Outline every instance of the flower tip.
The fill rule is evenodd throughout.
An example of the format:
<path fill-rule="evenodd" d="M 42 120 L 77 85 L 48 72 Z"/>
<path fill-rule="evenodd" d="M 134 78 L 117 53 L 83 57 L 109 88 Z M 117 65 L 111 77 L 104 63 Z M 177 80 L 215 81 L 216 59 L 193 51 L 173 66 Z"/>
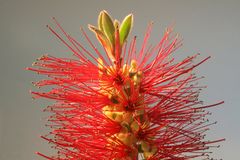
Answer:
<path fill-rule="evenodd" d="M 99 13 L 102 14 L 107 14 L 109 13 L 105 10 L 103 10 Z"/>
<path fill-rule="evenodd" d="M 128 15 L 126 16 L 132 19 L 133 22 L 133 16 L 134 18 L 133 13 L 131 13 Z"/>
<path fill-rule="evenodd" d="M 110 15 L 106 10 L 104 10 L 100 12 L 99 16 L 101 16 L 103 21 L 106 20 L 109 23 L 108 21 L 111 21 L 112 22 L 112 19 Z M 107 19 L 107 20 L 106 19 Z"/>
<path fill-rule="evenodd" d="M 93 25 L 89 24 L 88 25 L 89 30 L 94 31 L 96 31 L 96 29 Z M 80 30 L 82 30 L 82 27 L 80 27 Z"/>
<path fill-rule="evenodd" d="M 225 101 L 220 101 L 222 102 L 217 103 L 217 105 L 220 105 L 225 103 Z"/>

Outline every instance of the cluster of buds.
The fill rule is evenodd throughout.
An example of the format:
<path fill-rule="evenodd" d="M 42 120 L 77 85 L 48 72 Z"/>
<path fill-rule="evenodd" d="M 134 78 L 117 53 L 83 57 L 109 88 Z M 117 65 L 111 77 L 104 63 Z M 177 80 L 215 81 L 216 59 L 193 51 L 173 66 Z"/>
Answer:
<path fill-rule="evenodd" d="M 133 21 L 133 15 L 131 14 L 125 17 L 120 26 L 120 22 L 117 20 L 112 21 L 111 17 L 110 16 L 106 11 L 102 11 L 99 15 L 98 20 L 98 28 L 91 25 L 89 25 L 89 29 L 93 31 L 96 35 L 97 39 L 99 40 L 103 47 L 106 51 L 108 55 L 111 59 L 112 61 L 116 61 L 116 63 L 121 63 L 120 55 L 122 51 L 122 47 L 127 38 L 132 27 Z"/>
<path fill-rule="evenodd" d="M 56 155 L 48 156 L 38 152 L 38 154 L 50 160 L 76 160 L 83 159 L 136 160 L 140 158 L 147 160 L 185 160 L 200 157 L 204 159 L 210 159 L 208 149 L 212 147 L 219 147 L 214 144 L 223 140 L 206 141 L 204 137 L 206 132 L 213 123 L 209 123 L 206 117 L 211 114 L 205 109 L 224 103 L 222 102 L 210 105 L 204 105 L 198 98 L 200 91 L 206 86 L 201 86 L 196 82 L 202 78 L 192 73 L 193 69 L 206 61 L 208 57 L 197 63 L 192 63 L 198 54 L 186 58 L 182 61 L 177 62 L 169 56 L 182 44 L 178 37 L 172 35 L 172 29 L 168 27 L 163 37 L 156 45 L 147 47 L 147 44 L 151 30 L 151 23 L 149 26 L 140 51 L 136 51 L 136 36 L 128 43 L 127 38 L 133 25 L 133 14 L 126 16 L 121 23 L 112 19 L 106 11 L 101 11 L 98 18 L 98 28 L 89 24 L 89 29 L 93 31 L 105 51 L 105 55 L 99 51 L 91 41 L 83 29 L 81 31 L 94 52 L 89 51 L 82 44 L 66 33 L 58 22 L 54 20 L 64 37 L 55 31 L 52 27 L 48 26 L 49 30 L 72 52 L 76 58 L 58 58 L 47 55 L 42 57 L 34 63 L 34 67 L 28 69 L 49 77 L 49 79 L 33 83 L 37 86 L 54 86 L 49 92 L 32 92 L 35 98 L 42 97 L 55 100 L 55 104 L 48 107 L 44 110 L 51 113 L 47 124 L 53 130 L 47 135 L 41 137 L 50 142 L 57 151 Z"/>
<path fill-rule="evenodd" d="M 131 14 L 125 17 L 121 24 L 121 26 L 117 20 L 113 22 L 110 16 L 106 11 L 102 11 L 99 15 L 98 22 L 98 29 L 90 24 L 89 27 L 96 35 L 96 36 L 102 45 L 106 50 L 113 63 L 113 66 L 104 66 L 103 60 L 99 57 L 98 59 L 100 92 L 105 95 L 108 96 L 112 103 L 103 107 L 103 114 L 107 117 L 122 126 L 120 132 L 110 135 L 109 141 L 109 145 L 117 145 L 119 142 L 131 148 L 131 152 L 129 152 L 128 159 L 135 159 L 138 153 L 143 153 L 146 159 L 150 157 L 156 153 L 157 149 L 155 145 L 149 141 L 145 141 L 141 136 L 141 133 L 144 128 L 148 128 L 150 126 L 150 122 L 145 110 L 146 104 L 144 101 L 144 92 L 140 91 L 141 87 L 141 80 L 143 75 L 141 70 L 139 70 L 137 62 L 135 59 L 132 59 L 129 66 L 128 63 L 122 64 L 122 59 L 121 55 L 122 51 L 122 47 L 132 27 L 133 19 L 133 15 Z M 111 140 L 115 138 L 119 139 L 117 141 Z M 109 81 L 110 78 L 113 81 Z"/>

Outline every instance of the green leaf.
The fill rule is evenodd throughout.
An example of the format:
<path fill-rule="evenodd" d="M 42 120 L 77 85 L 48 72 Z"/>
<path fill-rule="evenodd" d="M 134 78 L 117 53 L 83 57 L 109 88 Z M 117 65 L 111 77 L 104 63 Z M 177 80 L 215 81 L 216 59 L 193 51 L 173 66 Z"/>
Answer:
<path fill-rule="evenodd" d="M 95 33 L 97 38 L 100 42 L 102 45 L 106 50 L 110 58 L 114 58 L 114 55 L 112 55 L 113 46 L 112 45 L 108 39 L 102 31 L 95 27 L 91 25 L 87 26 L 89 27 L 89 29 Z"/>
<path fill-rule="evenodd" d="M 106 42 L 108 45 L 109 43 L 109 41 L 103 32 L 94 26 L 90 25 L 88 25 L 89 29 L 95 33 L 98 39 L 98 37 L 102 38 L 100 39 Z"/>
<path fill-rule="evenodd" d="M 134 15 L 130 14 L 129 15 L 125 17 L 121 24 L 120 29 L 120 44 L 122 45 L 125 41 L 127 39 L 128 35 L 129 34 L 133 24 L 133 16 Z"/>
<path fill-rule="evenodd" d="M 98 25 L 99 31 L 100 29 L 103 33 L 103 27 L 102 23 L 103 11 L 101 11 L 98 17 Z"/>
<path fill-rule="evenodd" d="M 108 38 L 111 43 L 114 47 L 115 37 L 114 39 L 115 35 L 115 30 L 113 22 L 111 18 L 107 12 L 106 11 L 102 11 L 102 27 L 105 34 Z"/>

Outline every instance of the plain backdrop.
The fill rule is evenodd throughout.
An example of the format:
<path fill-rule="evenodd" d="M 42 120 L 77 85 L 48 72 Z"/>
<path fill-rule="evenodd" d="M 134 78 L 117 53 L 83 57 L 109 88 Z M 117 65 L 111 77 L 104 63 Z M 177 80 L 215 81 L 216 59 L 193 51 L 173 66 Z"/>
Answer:
<path fill-rule="evenodd" d="M 80 26 L 84 27 L 92 39 L 97 43 L 93 34 L 87 31 L 87 24 L 96 24 L 98 13 L 105 8 L 114 17 L 120 20 L 129 13 L 133 13 L 135 17 L 134 22 L 134 28 L 130 38 L 134 35 L 138 35 L 138 47 L 139 47 L 148 22 L 154 21 L 154 26 L 151 41 L 153 43 L 160 39 L 163 32 L 168 25 L 174 24 L 175 32 L 180 34 L 184 40 L 184 44 L 176 53 L 176 57 L 180 59 L 189 55 L 197 53 L 201 53 L 199 60 L 210 55 L 212 58 L 197 69 L 197 73 L 206 77 L 201 83 L 209 86 L 201 93 L 201 98 L 207 104 L 213 103 L 224 100 L 225 104 L 209 110 L 214 114 L 210 117 L 211 121 L 218 121 L 217 125 L 213 126 L 209 132 L 207 138 L 211 139 L 226 138 L 226 141 L 221 143 L 221 147 L 213 150 L 212 158 L 228 160 L 235 160 L 240 159 L 239 149 L 240 147 L 240 108 L 239 104 L 240 96 L 240 63 L 240 55 L 239 51 L 240 43 L 240 0 L 224 0 L 146 0 L 49 0 L 0 0 L 0 160 L 22 160 L 43 159 L 35 155 L 36 150 L 45 153 L 50 153 L 49 145 L 38 136 L 47 133 L 48 129 L 44 127 L 44 120 L 48 115 L 41 110 L 50 102 L 42 99 L 33 101 L 29 93 L 29 89 L 38 90 L 31 85 L 31 81 L 39 80 L 41 77 L 23 69 L 30 66 L 35 59 L 46 53 L 61 57 L 67 57 L 71 56 L 70 52 L 46 29 L 46 24 L 53 25 L 51 17 L 56 17 L 66 30 L 73 36 L 81 40 L 81 35 L 79 30 Z"/>

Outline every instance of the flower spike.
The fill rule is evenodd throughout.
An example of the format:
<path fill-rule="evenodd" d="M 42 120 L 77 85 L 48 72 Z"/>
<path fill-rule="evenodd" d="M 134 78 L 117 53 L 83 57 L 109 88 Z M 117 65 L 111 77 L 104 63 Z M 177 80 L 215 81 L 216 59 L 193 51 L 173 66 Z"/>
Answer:
<path fill-rule="evenodd" d="M 209 148 L 218 147 L 218 143 L 225 139 L 209 140 L 205 139 L 206 132 L 213 123 L 208 122 L 207 117 L 212 114 L 206 109 L 222 104 L 224 101 L 204 106 L 199 98 L 200 90 L 206 87 L 201 85 L 197 82 L 204 77 L 197 77 L 194 73 L 194 69 L 209 59 L 208 57 L 198 62 L 194 62 L 199 54 L 188 57 L 179 62 L 172 58 L 173 52 L 181 46 L 182 42 L 172 32 L 172 28 L 167 29 L 160 41 L 153 46 L 148 46 L 152 23 L 148 27 L 141 49 L 138 52 L 136 45 L 136 36 L 128 43 L 127 39 L 133 25 L 133 14 L 128 14 L 121 23 L 117 20 L 113 20 L 105 10 L 99 13 L 97 28 L 89 24 L 89 29 L 94 33 L 105 51 L 98 50 L 91 41 L 86 32 L 82 28 L 81 30 L 87 43 L 91 46 L 92 51 L 87 48 L 68 34 L 54 18 L 59 33 L 49 26 L 48 28 L 69 50 L 75 56 L 71 58 L 61 58 L 45 55 L 38 59 L 29 70 L 47 76 L 47 79 L 32 83 L 37 87 L 52 86 L 50 90 L 43 92 L 31 91 L 34 98 L 43 97 L 57 102 L 47 107 L 43 110 L 50 113 L 46 126 L 51 127 L 51 133 L 40 137 L 47 141 L 57 150 L 56 154 L 50 156 L 37 152 L 37 154 L 48 160 L 134 160 L 140 159 L 149 160 L 186 160 L 198 158 L 209 159 Z"/>

